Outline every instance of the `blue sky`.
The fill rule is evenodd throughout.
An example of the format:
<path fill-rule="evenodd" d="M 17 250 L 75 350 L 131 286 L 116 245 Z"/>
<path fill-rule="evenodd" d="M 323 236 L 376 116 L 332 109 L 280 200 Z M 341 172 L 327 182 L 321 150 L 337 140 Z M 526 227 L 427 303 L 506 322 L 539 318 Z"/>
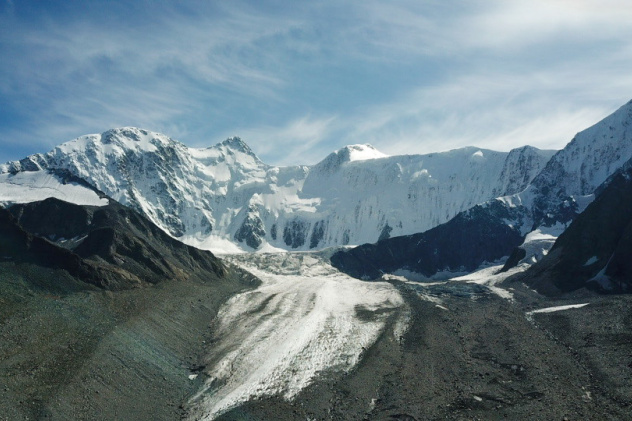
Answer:
<path fill-rule="evenodd" d="M 99 133 L 114 127 L 135 126 L 164 133 L 194 148 L 211 146 L 234 134 L 242 137 L 265 162 L 279 165 L 315 163 L 345 144 L 370 143 L 386 154 L 411 154 L 446 150 L 471 145 L 504 151 L 524 144 L 553 149 L 562 148 L 578 131 L 587 128 L 632 98 L 632 2 L 625 0 L 522 0 L 304 1 L 62 1 L 0 0 L 0 161 L 19 159 L 88 133 Z"/>

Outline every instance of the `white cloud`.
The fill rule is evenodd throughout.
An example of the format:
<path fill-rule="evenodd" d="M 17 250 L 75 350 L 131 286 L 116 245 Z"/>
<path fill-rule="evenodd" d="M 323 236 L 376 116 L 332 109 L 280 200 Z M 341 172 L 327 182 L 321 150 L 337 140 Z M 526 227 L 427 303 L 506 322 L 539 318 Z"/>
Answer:
<path fill-rule="evenodd" d="M 171 15 L 147 16 L 154 23 L 150 25 L 127 28 L 113 28 L 108 25 L 97 25 L 92 21 L 75 21 L 70 26 L 52 21 L 45 26 L 19 31 L 20 35 L 9 40 L 15 49 L 24 49 L 32 53 L 27 55 L 18 50 L 12 58 L 19 71 L 13 72 L 11 76 L 30 82 L 26 87 L 55 85 L 82 72 L 85 79 L 102 77 L 102 72 L 115 71 L 131 78 L 165 79 L 159 73 L 167 69 L 174 69 L 200 81 L 240 90 L 256 91 L 258 86 L 283 84 L 282 78 L 257 65 L 257 41 L 292 27 L 292 22 L 275 22 L 268 17 L 258 17 L 235 8 L 229 17 L 218 19 L 203 14 L 198 17 Z M 100 67 L 103 63 L 111 67 L 107 70 Z"/>
<path fill-rule="evenodd" d="M 326 141 L 336 129 L 337 120 L 335 116 L 316 118 L 305 116 L 290 121 L 280 127 L 266 126 L 236 130 L 239 134 L 264 161 L 278 165 L 314 164 L 333 150 Z"/>
<path fill-rule="evenodd" d="M 396 51 L 405 54 L 454 57 L 460 54 L 479 54 L 484 51 L 506 53 L 537 45 L 547 48 L 565 42 L 609 40 L 622 41 L 623 34 L 631 34 L 632 4 L 626 0 L 473 0 L 457 2 L 391 2 L 367 1 L 362 3 L 359 23 L 347 30 L 365 36 L 366 42 L 378 46 L 387 51 Z"/>
<path fill-rule="evenodd" d="M 598 68 L 590 75 L 573 73 L 563 68 L 545 72 L 521 74 L 497 73 L 464 75 L 440 85 L 419 88 L 390 103 L 373 106 L 348 121 L 345 143 L 371 143 L 387 154 L 425 153 L 467 146 L 477 146 L 500 150 L 507 150 L 527 144 L 546 149 L 560 149 L 578 132 L 594 124 L 631 98 L 625 88 L 632 86 L 632 75 L 623 77 L 607 73 L 600 74 Z M 583 87 L 587 79 L 592 79 L 592 87 Z"/>
<path fill-rule="evenodd" d="M 264 160 L 273 164 L 315 163 L 333 150 L 350 143 L 371 143 L 388 154 L 429 152 L 473 144 L 504 149 L 529 143 L 542 147 L 561 147 L 576 133 L 632 98 L 632 2 L 612 0 L 467 0 L 456 2 L 402 0 L 396 3 L 373 0 L 346 2 L 327 0 L 280 8 L 266 2 L 169 2 L 126 16 L 109 13 L 110 7 L 91 5 L 104 15 L 92 14 L 26 22 L 11 13 L 0 14 L 0 99 L 15 118 L 0 126 L 1 144 L 38 143 L 55 144 L 86 133 L 107 130 L 113 126 L 133 125 L 163 132 L 192 145 L 220 142 L 227 134 L 242 136 Z M 118 10 L 128 10 L 128 3 L 121 3 Z"/>
<path fill-rule="evenodd" d="M 467 39 L 471 45 L 486 47 L 497 47 L 514 48 L 539 42 L 562 42 L 572 39 L 600 40 L 621 37 L 621 31 L 632 33 L 629 23 L 632 16 L 632 6 L 629 2 L 620 0 L 536 0 L 528 1 L 506 0 L 489 2 L 491 7 L 483 13 L 474 16 L 469 25 Z"/>

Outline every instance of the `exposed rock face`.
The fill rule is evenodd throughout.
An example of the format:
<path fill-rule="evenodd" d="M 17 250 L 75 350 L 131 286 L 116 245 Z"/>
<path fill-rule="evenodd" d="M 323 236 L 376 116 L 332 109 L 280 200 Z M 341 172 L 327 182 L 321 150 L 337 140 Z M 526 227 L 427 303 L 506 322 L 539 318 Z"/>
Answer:
<path fill-rule="evenodd" d="M 67 270 L 70 274 L 90 283 L 95 282 L 98 275 L 95 269 L 84 263 L 79 256 L 66 249 L 57 246 L 42 238 L 33 235 L 24 230 L 18 223 L 15 217 L 6 209 L 0 208 L 0 258 L 4 261 L 11 261 L 17 264 L 26 263 L 32 263 L 45 267 L 58 267 Z"/>
<path fill-rule="evenodd" d="M 559 237 L 550 252 L 540 261 L 519 277 L 542 293 L 553 295 L 572 291 L 584 287 L 595 289 L 605 292 L 632 292 L 632 171 L 627 169 L 619 172 L 611 178 L 595 200 L 570 225 Z"/>
<path fill-rule="evenodd" d="M 283 238 L 286 245 L 294 249 L 302 247 L 305 244 L 309 226 L 305 223 L 299 220 L 290 221 L 285 227 L 283 234 Z"/>
<path fill-rule="evenodd" d="M 522 242 L 523 238 L 519 229 L 510 227 L 503 221 L 511 216 L 508 209 L 498 203 L 486 208 L 478 206 L 457 216 L 448 222 L 423 233 L 386 239 L 375 244 L 366 244 L 347 251 L 340 251 L 333 255 L 331 259 L 333 265 L 342 271 L 358 278 L 376 278 L 385 273 L 392 273 L 402 269 L 430 277 L 441 271 L 457 272 L 472 271 L 485 262 L 492 262 L 510 254 L 513 249 Z"/>
<path fill-rule="evenodd" d="M 234 238 L 240 242 L 245 242 L 251 249 L 258 249 L 261 245 L 266 234 L 264 227 L 263 222 L 257 213 L 255 207 L 250 207 L 248 212 L 242 224 L 235 234 Z"/>
<path fill-rule="evenodd" d="M 44 254 L 47 265 L 65 269 L 85 282 L 107 289 L 123 289 L 140 286 L 149 283 L 155 284 L 167 279 L 186 279 L 190 277 L 209 278 L 225 275 L 226 271 L 222 263 L 209 252 L 199 250 L 183 244 L 169 236 L 137 212 L 111 201 L 109 205 L 101 207 L 81 206 L 51 198 L 44 201 L 12 206 L 9 211 L 4 210 L 4 224 L 12 230 L 14 236 L 20 232 L 22 252 L 18 253 L 19 248 L 4 250 L 11 256 L 18 258 L 42 259 L 37 253 Z"/>
<path fill-rule="evenodd" d="M 310 249 L 314 249 L 318 247 L 319 243 L 323 240 L 325 234 L 326 228 L 326 222 L 321 220 L 315 223 L 310 237 Z"/>
<path fill-rule="evenodd" d="M 392 231 L 392 227 L 386 223 L 378 239 L 378 241 L 386 240 L 386 239 L 390 238 L 390 234 Z"/>

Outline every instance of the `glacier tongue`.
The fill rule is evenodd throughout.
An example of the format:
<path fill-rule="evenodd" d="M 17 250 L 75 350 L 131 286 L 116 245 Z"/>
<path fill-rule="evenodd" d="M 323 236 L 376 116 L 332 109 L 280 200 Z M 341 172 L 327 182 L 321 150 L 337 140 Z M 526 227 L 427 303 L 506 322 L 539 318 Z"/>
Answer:
<path fill-rule="evenodd" d="M 348 371 L 360 360 L 363 351 L 372 345 L 387 326 L 395 327 L 392 333 L 398 338 L 403 332 L 407 315 L 402 297 L 392 285 L 384 282 L 362 282 L 338 272 L 316 255 L 304 253 L 283 253 L 225 257 L 259 277 L 264 282 L 258 289 L 235 296 L 222 307 L 218 316 L 213 345 L 208 356 L 205 372 L 208 376 L 203 388 L 191 401 L 191 419 L 210 420 L 233 407 L 253 398 L 276 395 L 291 399 L 325 370 Z"/>

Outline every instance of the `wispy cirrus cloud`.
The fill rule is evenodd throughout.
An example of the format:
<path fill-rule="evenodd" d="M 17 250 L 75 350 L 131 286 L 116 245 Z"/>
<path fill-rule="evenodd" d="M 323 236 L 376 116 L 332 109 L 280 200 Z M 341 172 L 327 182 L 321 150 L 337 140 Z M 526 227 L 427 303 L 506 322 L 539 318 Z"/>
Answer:
<path fill-rule="evenodd" d="M 493 75 L 485 74 L 466 75 L 443 84 L 417 89 L 389 103 L 370 107 L 353 119 L 345 139 L 349 143 L 370 143 L 389 154 L 415 153 L 425 153 L 467 146 L 476 146 L 499 150 L 506 150 L 527 144 L 545 149 L 562 149 L 575 134 L 600 120 L 631 98 L 626 95 L 626 87 L 632 86 L 632 76 L 618 78 L 612 73 L 594 79 L 595 86 L 584 88 L 585 75 L 578 75 L 559 69 L 552 74 L 545 72 L 516 75 L 497 73 Z"/>
<path fill-rule="evenodd" d="M 499 2 L 466 2 L 472 10 L 446 18 L 445 14 L 422 30 L 410 30 L 415 41 L 396 46 L 397 33 L 413 26 L 423 27 L 427 22 L 414 14 L 373 4 L 373 14 L 388 24 L 388 37 L 380 38 L 381 44 L 410 53 L 434 58 L 443 56 L 457 63 L 446 67 L 447 72 L 425 84 L 423 80 L 407 92 L 382 103 L 368 106 L 354 116 L 344 139 L 347 143 L 370 142 L 388 153 L 418 153 L 474 145 L 505 150 L 528 143 L 543 148 L 561 148 L 580 130 L 594 123 L 616 109 L 632 96 L 632 80 L 630 76 L 632 28 L 628 24 L 632 9 L 626 2 L 566 1 L 503 1 Z"/>
<path fill-rule="evenodd" d="M 248 143 L 263 160 L 268 162 L 272 161 L 278 165 L 309 165 L 314 164 L 333 151 L 327 141 L 330 136 L 340 128 L 336 117 L 332 116 L 317 118 L 307 115 L 291 121 L 282 127 L 274 126 L 250 128 L 245 128 L 237 130 L 244 139 L 250 139 Z"/>
<path fill-rule="evenodd" d="M 272 1 L 205 2 L 196 0 L 165 2 L 88 2 L 82 5 L 54 0 L 44 3 L 28 0 L 0 4 L 0 105 L 0 160 L 17 159 L 28 153 L 44 150 L 78 135 L 106 130 L 114 126 L 132 125 L 160 131 L 193 146 L 214 144 L 228 134 L 242 136 L 265 161 L 276 164 L 312 163 L 348 143 L 372 143 L 387 153 L 419 153 L 470 145 L 506 149 L 527 143 L 546 148 L 561 148 L 574 134 L 617 108 L 632 97 L 632 25 L 632 7 L 622 0 L 466 0 L 455 2 L 401 0 L 395 3 L 372 0 L 345 2 L 329 1 L 295 3 L 290 9 Z"/>
<path fill-rule="evenodd" d="M 0 67 L 0 92 L 21 120 L 37 125 L 39 129 L 30 128 L 22 136 L 20 126 L 8 131 L 15 137 L 30 138 L 30 142 L 54 144 L 83 133 L 106 129 L 113 124 L 127 124 L 159 129 L 177 125 L 177 120 L 184 126 L 199 124 L 200 115 L 206 111 L 210 122 L 239 107 L 234 100 L 281 101 L 275 91 L 284 84 L 281 71 L 268 69 L 274 66 L 256 44 L 289 28 L 295 23 L 287 20 L 280 26 L 269 18 L 257 16 L 253 11 L 231 9 L 191 15 L 180 13 L 149 13 L 145 16 L 130 16 L 117 23 L 93 14 L 81 19 L 57 20 L 50 16 L 40 17 L 38 24 L 26 24 L 8 12 L 3 16 L 2 48 L 6 61 Z"/>

